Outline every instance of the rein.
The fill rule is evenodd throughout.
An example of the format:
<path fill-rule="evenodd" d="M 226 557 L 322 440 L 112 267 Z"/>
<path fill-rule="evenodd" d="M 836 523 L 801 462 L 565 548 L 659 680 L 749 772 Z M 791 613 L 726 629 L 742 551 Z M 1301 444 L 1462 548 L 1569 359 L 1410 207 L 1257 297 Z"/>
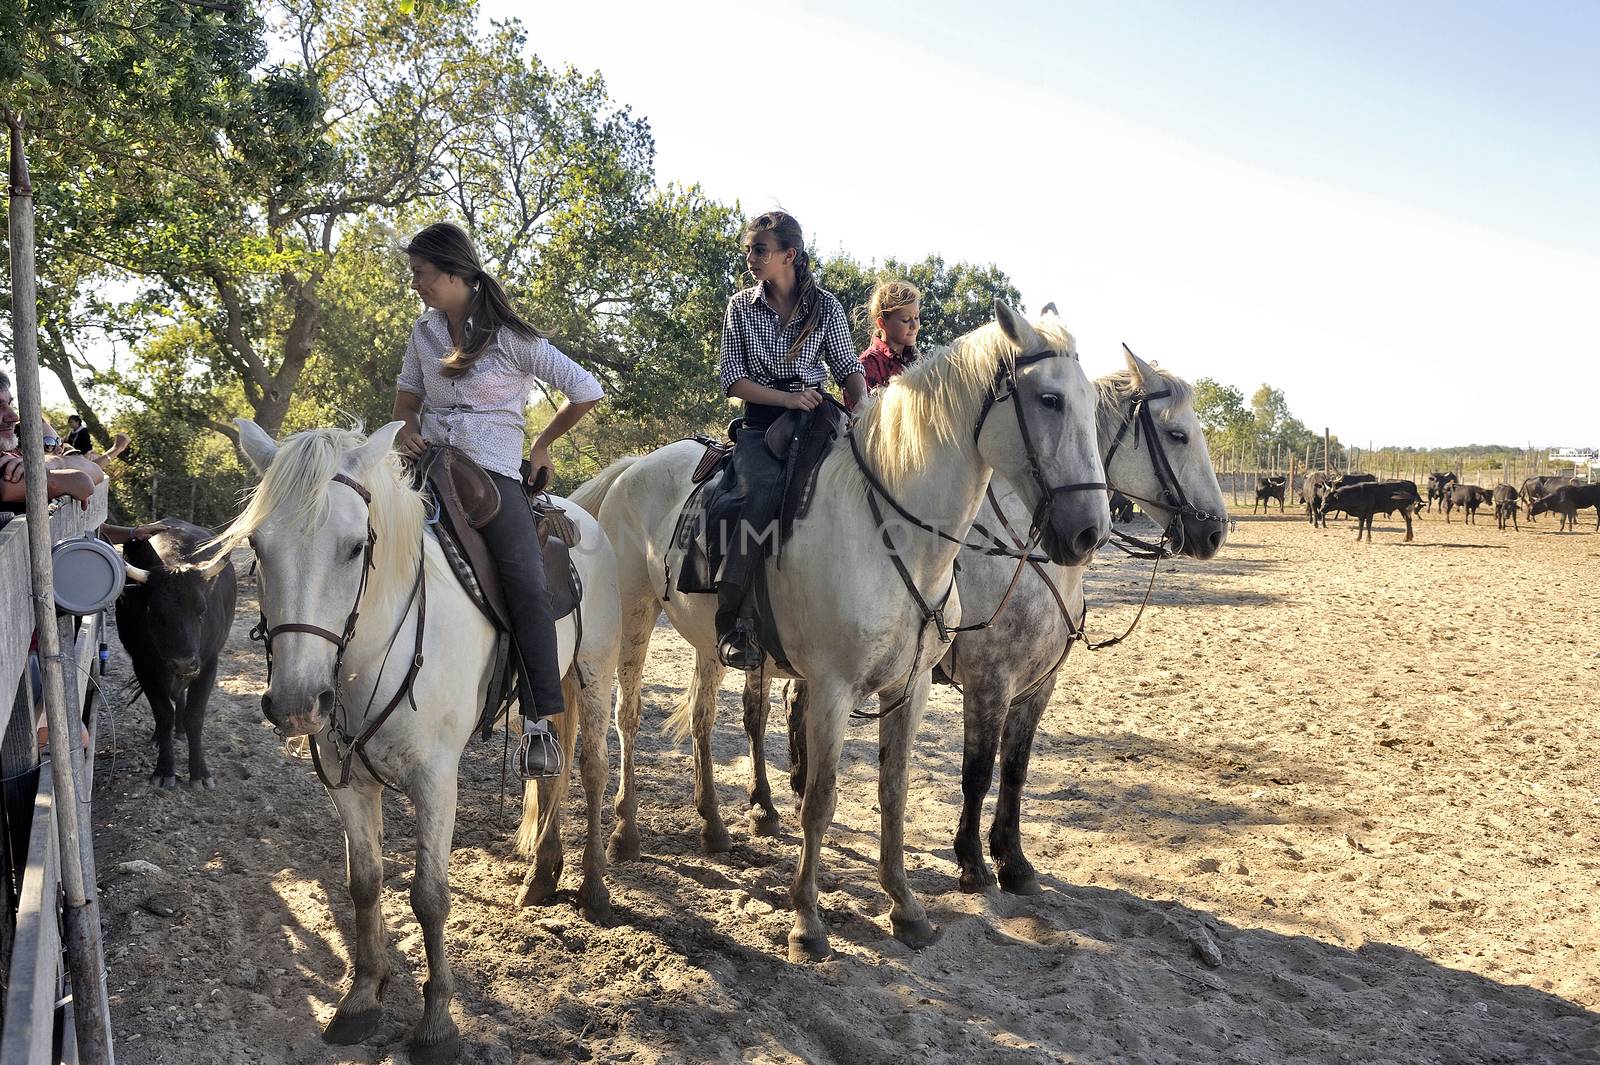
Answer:
<path fill-rule="evenodd" d="M 402 624 L 413 600 L 419 604 L 413 652 L 408 670 L 399 688 L 360 734 L 353 737 L 349 730 L 347 713 L 345 724 L 339 724 L 339 712 L 345 709 L 338 693 L 343 658 L 354 635 L 369 576 L 375 564 L 373 558 L 377 537 L 371 519 L 371 494 L 363 485 L 339 472 L 330 479 L 356 491 L 368 508 L 367 534 L 358 589 L 341 635 L 317 626 L 295 622 L 269 627 L 263 611 L 258 625 L 249 633 L 252 640 L 264 642 L 269 685 L 272 673 L 272 640 L 285 632 L 302 632 L 331 641 L 338 650 L 334 664 L 335 692 L 334 712 L 327 725 L 328 739 L 340 754 L 338 783 L 333 782 L 324 768 L 315 735 L 311 739 L 312 760 L 319 778 L 329 790 L 348 788 L 357 757 L 370 775 L 385 788 L 400 790 L 380 775 L 364 750 L 399 704 L 408 700 L 413 711 L 417 710 L 413 694 L 414 682 L 424 662 L 423 652 L 426 618 L 426 551 L 420 554 L 417 573 L 401 617 Z M 385 664 L 399 634 L 398 625 L 383 659 Z M 370 697 L 366 711 L 372 710 Z"/>

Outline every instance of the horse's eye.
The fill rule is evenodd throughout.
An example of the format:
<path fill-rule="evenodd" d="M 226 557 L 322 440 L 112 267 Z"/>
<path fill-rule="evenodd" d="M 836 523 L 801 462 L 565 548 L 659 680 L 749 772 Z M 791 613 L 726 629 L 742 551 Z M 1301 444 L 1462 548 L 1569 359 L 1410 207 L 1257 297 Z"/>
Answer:
<path fill-rule="evenodd" d="M 1178 430 L 1169 430 L 1167 434 L 1173 441 L 1179 444 L 1187 444 L 1189 439 L 1187 434 Z"/>
<path fill-rule="evenodd" d="M 1065 404 L 1062 396 L 1055 393 L 1042 393 L 1039 398 L 1042 405 L 1047 409 L 1054 411 L 1064 410 Z"/>
<path fill-rule="evenodd" d="M 361 557 L 365 548 L 365 542 L 354 545 L 348 552 L 348 559 L 353 561 Z"/>

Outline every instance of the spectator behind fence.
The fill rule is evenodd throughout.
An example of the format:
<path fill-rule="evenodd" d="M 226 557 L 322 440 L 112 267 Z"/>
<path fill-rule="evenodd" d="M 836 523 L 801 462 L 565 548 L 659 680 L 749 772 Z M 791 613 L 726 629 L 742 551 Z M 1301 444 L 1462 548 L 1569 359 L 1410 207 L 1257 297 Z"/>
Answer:
<path fill-rule="evenodd" d="M 6 374 L 0 372 L 0 509 L 18 514 L 25 509 L 24 467 L 17 431 L 20 418 L 15 406 L 11 380 Z M 85 470 L 66 467 L 47 469 L 47 494 L 49 498 L 68 496 L 78 500 L 82 508 L 86 509 L 96 483 Z"/>
<path fill-rule="evenodd" d="M 65 440 L 66 446 L 81 453 L 88 454 L 93 448 L 91 435 L 81 416 L 73 414 L 68 417 L 68 430 Z"/>

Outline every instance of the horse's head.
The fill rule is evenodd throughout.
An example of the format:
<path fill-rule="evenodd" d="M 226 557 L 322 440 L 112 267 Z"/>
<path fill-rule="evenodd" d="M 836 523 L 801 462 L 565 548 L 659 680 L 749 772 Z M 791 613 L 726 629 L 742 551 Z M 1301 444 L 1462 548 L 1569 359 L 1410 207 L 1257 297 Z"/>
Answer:
<path fill-rule="evenodd" d="M 416 532 L 401 529 L 407 512 L 391 449 L 401 422 L 390 423 L 368 437 L 346 430 L 318 429 L 294 435 L 280 446 L 252 421 L 239 418 L 240 447 L 261 479 L 241 516 L 220 536 L 228 543 L 247 539 L 256 554 L 260 604 L 270 654 L 270 680 L 260 703 L 266 719 L 288 736 L 317 734 L 330 720 L 339 679 L 337 670 L 364 599 L 373 600 L 396 551 L 414 556 Z M 415 523 L 420 530 L 421 503 L 413 501 Z"/>
<path fill-rule="evenodd" d="M 1035 327 L 1001 300 L 994 301 L 998 329 L 1013 350 L 1000 355 L 988 402 L 976 432 L 979 455 L 1012 485 L 1029 508 L 1042 535 L 1041 543 L 1051 560 L 1064 565 L 1086 564 L 1109 535 L 1110 518 L 1095 424 L 1096 394 L 1078 359 L 1074 341 L 1051 309 Z"/>
<path fill-rule="evenodd" d="M 1200 559 L 1213 558 L 1227 536 L 1227 507 L 1214 471 L 1190 386 L 1180 378 L 1157 370 L 1125 347 L 1127 370 L 1099 379 L 1102 447 L 1108 448 L 1107 475 L 1112 486 L 1137 501 L 1150 517 L 1168 531 L 1175 551 Z"/>

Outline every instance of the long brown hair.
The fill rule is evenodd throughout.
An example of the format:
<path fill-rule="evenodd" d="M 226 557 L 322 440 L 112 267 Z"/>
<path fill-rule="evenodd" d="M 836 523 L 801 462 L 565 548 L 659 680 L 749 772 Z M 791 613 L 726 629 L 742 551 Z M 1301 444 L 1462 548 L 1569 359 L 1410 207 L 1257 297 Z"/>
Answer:
<path fill-rule="evenodd" d="M 794 265 L 796 280 L 796 306 L 805 306 L 809 299 L 810 304 L 800 332 L 789 351 L 791 357 L 801 349 L 807 339 L 819 327 L 822 308 L 808 253 L 805 248 L 801 226 L 793 216 L 782 210 L 775 210 L 761 214 L 748 223 L 744 231 L 746 239 L 767 232 L 776 238 L 782 250 L 797 249 Z"/>
<path fill-rule="evenodd" d="M 469 304 L 461 344 L 441 362 L 441 371 L 445 377 L 458 377 L 470 370 L 502 327 L 531 340 L 545 335 L 517 314 L 498 280 L 485 270 L 470 236 L 459 226 L 445 221 L 426 226 L 403 249 L 408 254 L 421 258 L 442 272 L 460 278 L 474 289 Z"/>

